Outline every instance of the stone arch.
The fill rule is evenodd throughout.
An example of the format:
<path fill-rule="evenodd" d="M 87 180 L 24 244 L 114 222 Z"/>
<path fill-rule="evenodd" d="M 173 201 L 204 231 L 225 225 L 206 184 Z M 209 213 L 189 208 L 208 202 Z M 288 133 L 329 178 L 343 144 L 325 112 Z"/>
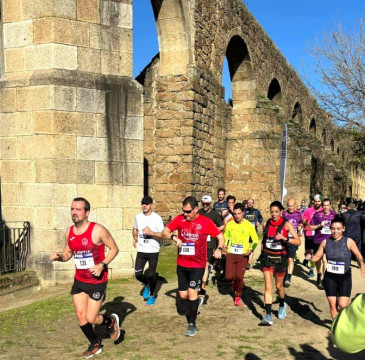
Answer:
<path fill-rule="evenodd" d="M 326 145 L 327 143 L 327 136 L 326 129 L 323 129 L 322 132 L 322 136 L 323 144 Z"/>
<path fill-rule="evenodd" d="M 309 131 L 314 133 L 315 135 L 316 133 L 316 120 L 313 118 L 312 117 L 309 127 Z"/>
<path fill-rule="evenodd" d="M 334 139 L 331 139 L 330 144 L 332 153 L 333 152 L 335 151 L 335 143 Z"/>
<path fill-rule="evenodd" d="M 293 120 L 301 125 L 303 121 L 303 117 L 301 105 L 299 102 L 295 102 L 297 103 L 294 105 L 292 116 L 292 120 Z"/>
<path fill-rule="evenodd" d="M 256 105 L 251 102 L 255 100 L 255 85 L 251 60 L 248 48 L 242 37 L 238 35 L 235 35 L 231 37 L 226 49 L 226 54 L 232 87 L 232 104 L 235 109 L 253 107 Z"/>
<path fill-rule="evenodd" d="M 281 87 L 279 82 L 275 77 L 271 82 L 268 89 L 267 97 L 275 103 L 275 104 L 280 105 L 281 103 L 282 98 Z"/>
<path fill-rule="evenodd" d="M 340 148 L 338 145 L 337 150 L 337 154 L 339 157 L 340 153 Z"/>
<path fill-rule="evenodd" d="M 189 13 L 185 2 L 181 0 L 151 0 L 157 28 L 160 57 L 160 67 L 159 72 L 160 76 L 183 74 L 187 72 L 188 65 L 193 62 L 193 58 L 191 48 Z"/>

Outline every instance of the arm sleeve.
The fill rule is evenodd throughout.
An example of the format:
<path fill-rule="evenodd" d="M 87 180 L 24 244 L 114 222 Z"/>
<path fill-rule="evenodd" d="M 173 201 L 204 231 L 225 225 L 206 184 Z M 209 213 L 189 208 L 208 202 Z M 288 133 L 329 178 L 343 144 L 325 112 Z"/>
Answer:
<path fill-rule="evenodd" d="M 164 228 L 164 224 L 162 219 L 159 215 L 159 217 L 157 221 L 156 227 L 157 227 L 158 232 L 162 232 Z"/>
<path fill-rule="evenodd" d="M 135 218 L 134 224 L 134 228 L 137 230 L 138 230 L 137 219 L 137 215 Z"/>

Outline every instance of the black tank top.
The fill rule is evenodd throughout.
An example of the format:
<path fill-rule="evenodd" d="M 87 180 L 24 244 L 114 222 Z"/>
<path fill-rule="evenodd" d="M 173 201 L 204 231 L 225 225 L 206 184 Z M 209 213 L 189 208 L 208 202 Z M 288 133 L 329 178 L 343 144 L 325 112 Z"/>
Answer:
<path fill-rule="evenodd" d="M 345 267 L 345 273 L 350 269 L 352 253 L 348 248 L 347 243 L 348 237 L 343 237 L 338 241 L 334 241 L 332 237 L 326 240 L 326 245 L 324 251 L 326 255 L 328 262 L 344 263 Z"/>

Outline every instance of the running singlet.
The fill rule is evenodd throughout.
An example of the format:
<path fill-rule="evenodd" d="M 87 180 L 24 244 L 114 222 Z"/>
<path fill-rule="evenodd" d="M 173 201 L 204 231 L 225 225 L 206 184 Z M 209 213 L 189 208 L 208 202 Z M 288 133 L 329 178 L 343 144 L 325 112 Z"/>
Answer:
<path fill-rule="evenodd" d="M 178 237 L 183 243 L 179 251 L 177 259 L 177 265 L 190 268 L 205 268 L 207 257 L 207 236 L 216 237 L 221 233 L 212 220 L 204 216 L 199 215 L 192 221 L 186 221 L 183 215 L 177 215 L 167 226 L 171 232 L 178 230 Z"/>
<path fill-rule="evenodd" d="M 324 214 L 323 211 L 317 212 L 314 214 L 310 223 L 312 225 L 317 225 L 321 224 L 322 221 L 325 221 L 325 226 L 321 227 L 320 228 L 315 230 L 314 239 L 314 243 L 318 244 L 322 242 L 322 241 L 331 237 L 331 232 L 330 228 L 331 222 L 335 216 L 336 212 L 332 210 L 331 210 L 329 214 Z"/>
<path fill-rule="evenodd" d="M 95 225 L 94 221 L 90 223 L 86 231 L 82 234 L 78 235 L 74 234 L 74 226 L 71 227 L 68 238 L 68 245 L 73 252 L 76 270 L 75 277 L 76 280 L 86 283 L 97 284 L 106 282 L 108 278 L 108 273 L 107 269 L 104 269 L 99 277 L 96 277 L 90 273 L 89 269 L 96 265 L 100 264 L 105 258 L 105 244 L 95 245 L 92 241 L 92 232 Z"/>
<path fill-rule="evenodd" d="M 348 237 L 343 237 L 337 241 L 333 240 L 331 236 L 330 238 L 326 240 L 326 244 L 324 250 L 327 260 L 327 272 L 337 274 L 345 274 L 349 270 L 351 266 L 351 262 L 352 252 L 348 248 L 347 243 Z"/>
<path fill-rule="evenodd" d="M 288 212 L 290 211 L 286 211 L 283 213 L 283 217 L 287 219 L 293 226 L 296 232 L 299 234 L 298 230 L 298 226 L 303 223 L 302 219 L 302 215 L 300 211 L 298 210 L 296 210 L 292 213 Z M 293 237 L 290 232 L 289 235 L 288 233 L 289 238 L 293 238 Z"/>
<path fill-rule="evenodd" d="M 314 209 L 314 207 L 309 207 L 311 208 L 307 208 L 303 215 L 303 220 L 305 220 L 308 224 L 305 229 L 305 235 L 308 236 L 314 236 L 315 231 L 310 230 L 309 225 L 311 222 L 312 218 L 314 214 L 315 213 L 323 210 L 323 208 L 321 207 L 317 210 Z"/>
<path fill-rule="evenodd" d="M 276 255 L 280 255 L 283 257 L 287 257 L 287 247 L 288 241 L 279 240 L 275 239 L 277 232 L 278 227 L 286 220 L 281 216 L 280 218 L 276 223 L 272 219 L 268 220 L 268 225 L 266 224 L 264 231 L 264 235 L 263 252 L 269 254 Z M 288 231 L 283 226 L 281 233 L 284 237 L 288 238 Z"/>

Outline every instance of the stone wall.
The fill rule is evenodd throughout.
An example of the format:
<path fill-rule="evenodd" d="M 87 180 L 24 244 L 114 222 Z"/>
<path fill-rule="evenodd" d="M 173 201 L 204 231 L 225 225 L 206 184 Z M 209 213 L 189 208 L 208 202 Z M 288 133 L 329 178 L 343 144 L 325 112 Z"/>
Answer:
<path fill-rule="evenodd" d="M 3 209 L 3 220 L 8 221 L 31 221 L 32 252 L 28 263 L 30 267 L 36 270 L 43 284 L 71 278 L 74 272 L 72 263 L 51 263 L 48 259 L 50 251 L 61 251 L 65 245 L 64 233 L 71 222 L 70 205 L 73 198 L 79 196 L 87 198 L 92 206 L 90 219 L 106 226 L 112 233 L 120 249 L 120 254 L 112 264 L 110 273 L 111 277 L 132 273 L 134 250 L 131 244 L 131 229 L 139 204 L 135 200 L 143 197 L 143 115 L 141 86 L 132 79 L 132 1 L 92 0 L 67 0 L 62 2 L 55 0 L 3 0 L 3 25 L 4 63 L 0 86 L 0 121 L 1 151 L 0 168 L 2 181 Z"/>

